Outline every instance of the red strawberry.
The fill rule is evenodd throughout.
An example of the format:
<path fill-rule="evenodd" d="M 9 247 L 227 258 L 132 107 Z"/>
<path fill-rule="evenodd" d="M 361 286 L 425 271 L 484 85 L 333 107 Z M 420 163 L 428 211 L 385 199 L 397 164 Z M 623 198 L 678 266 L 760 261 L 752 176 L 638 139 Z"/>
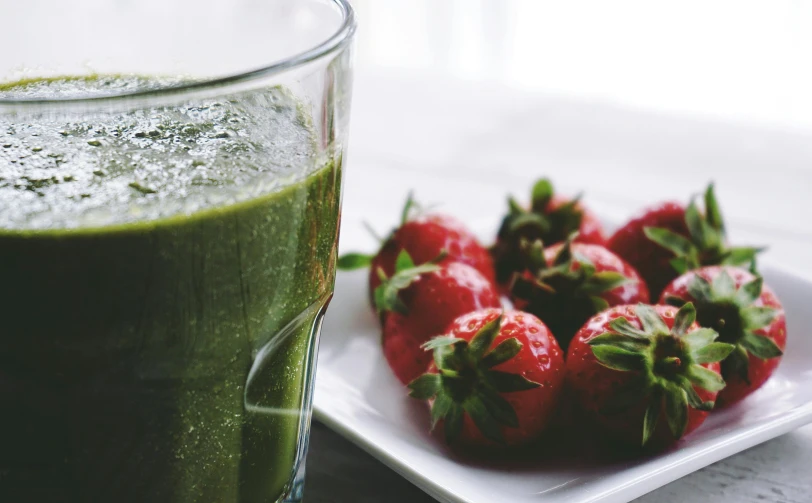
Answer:
<path fill-rule="evenodd" d="M 539 240 L 549 245 L 564 241 L 574 232 L 578 232 L 576 241 L 604 245 L 605 239 L 602 226 L 597 218 L 580 203 L 580 196 L 570 199 L 556 196 L 549 180 L 543 179 L 535 183 L 532 192 L 532 201 L 530 209 L 525 209 L 511 197 L 508 199 L 509 211 L 502 221 L 496 241 L 491 250 L 496 269 L 496 279 L 500 285 L 507 285 L 512 278 L 513 273 L 522 271 L 522 241 L 532 242 Z"/>
<path fill-rule="evenodd" d="M 487 309 L 459 317 L 450 326 L 445 335 L 431 340 L 425 347 L 433 351 L 434 360 L 428 372 L 409 384 L 412 397 L 431 403 L 432 428 L 441 421 L 447 443 L 461 447 L 518 446 L 538 437 L 552 420 L 559 400 L 565 376 L 563 353 L 545 325 L 532 314 L 496 309 Z"/>
<path fill-rule="evenodd" d="M 661 302 L 676 305 L 692 302 L 696 307 L 698 324 L 711 328 L 719 333 L 721 341 L 735 345 L 736 349 L 721 363 L 722 374 L 727 383 L 726 388 L 719 393 L 719 403 L 725 405 L 737 402 L 763 385 L 779 364 L 786 344 L 786 322 L 783 307 L 773 291 L 760 278 L 740 268 L 713 266 L 691 271 L 679 277 L 666 287 L 661 296 Z"/>
<path fill-rule="evenodd" d="M 564 243 L 547 248 L 542 254 L 540 241 L 530 246 L 527 252 L 526 271 L 515 278 L 511 288 L 511 299 L 516 307 L 534 314 L 543 320 L 552 331 L 561 346 L 566 350 L 573 336 L 591 316 L 611 306 L 649 302 L 649 293 L 646 284 L 629 264 L 602 246 L 582 243 L 573 243 L 569 240 Z"/>
<path fill-rule="evenodd" d="M 465 264 L 456 262 L 439 265 L 432 263 L 415 266 L 407 252 L 402 251 L 397 260 L 395 275 L 383 282 L 375 291 L 375 302 L 379 311 L 387 313 L 383 320 L 383 350 L 390 367 L 401 382 L 407 384 L 424 372 L 431 359 L 431 354 L 421 349 L 421 345 L 431 338 L 444 333 L 451 322 L 461 315 L 484 308 L 501 306 L 499 296 L 494 285 L 473 268 Z"/>
<path fill-rule="evenodd" d="M 733 350 L 732 345 L 714 341 L 719 334 L 708 328 L 699 328 L 695 322 L 696 311 L 689 302 L 679 309 L 669 306 L 626 305 L 610 308 L 589 320 L 572 341 L 567 356 L 567 381 L 576 401 L 587 417 L 614 439 L 630 445 L 664 448 L 697 428 L 705 419 L 724 383 L 719 373 L 719 362 Z"/>
<path fill-rule="evenodd" d="M 426 263 L 438 257 L 442 253 L 446 254 L 443 263 L 458 262 L 467 264 L 476 269 L 491 282 L 495 282 L 493 263 L 489 253 L 462 223 L 450 216 L 439 214 L 420 214 L 410 194 L 401 216 L 401 223 L 386 239 L 377 254 L 373 256 L 357 253 L 346 254 L 339 258 L 338 267 L 344 270 L 351 270 L 369 266 L 369 288 L 370 298 L 381 282 L 379 270 L 387 276 L 394 274 L 396 260 L 401 251 L 407 251 L 417 265 Z"/>
<path fill-rule="evenodd" d="M 647 283 L 652 293 L 656 295 L 676 274 L 669 262 L 674 258 L 673 253 L 650 240 L 645 233 L 645 228 L 663 228 L 683 236 L 687 236 L 688 232 L 685 222 L 685 209 L 682 204 L 675 202 L 665 202 L 645 209 L 637 216 L 633 218 L 611 236 L 608 242 L 608 248 L 634 266 Z"/>
<path fill-rule="evenodd" d="M 647 209 L 618 230 L 609 240 L 608 247 L 635 267 L 647 282 L 652 296 L 656 297 L 669 282 L 686 271 L 706 265 L 731 265 L 755 268 L 755 255 L 763 249 L 748 247 L 728 247 L 724 223 L 712 183 L 704 193 L 705 210 L 701 212 L 693 199 L 687 207 L 675 202 L 666 202 Z"/>

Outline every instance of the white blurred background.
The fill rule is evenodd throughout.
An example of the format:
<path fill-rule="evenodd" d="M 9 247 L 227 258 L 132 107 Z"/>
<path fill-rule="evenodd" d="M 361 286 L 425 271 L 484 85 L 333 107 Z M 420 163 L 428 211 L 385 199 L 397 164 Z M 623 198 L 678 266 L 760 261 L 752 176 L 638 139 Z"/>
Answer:
<path fill-rule="evenodd" d="M 812 128 L 812 29 L 812 3 L 801 0 L 734 0 L 663 2 L 644 0 L 578 0 L 565 2 L 541 0 L 354 0 L 361 22 L 359 61 L 361 68 L 382 68 L 434 74 L 481 82 L 499 82 L 514 88 L 612 102 L 636 107 L 740 120 L 767 122 L 788 127 Z"/>
<path fill-rule="evenodd" d="M 360 26 L 343 234 L 344 249 L 364 241 L 373 246 L 359 222 L 368 219 L 381 230 L 388 229 L 407 190 L 416 187 L 420 200 L 443 203 L 446 210 L 463 218 L 487 236 L 495 228 L 508 191 L 525 198 L 532 179 L 549 175 L 562 192 L 585 192 L 587 202 L 611 222 L 620 222 L 641 206 L 666 198 L 685 201 L 714 180 L 734 242 L 770 245 L 765 261 L 787 265 L 812 278 L 812 265 L 807 265 L 812 246 L 812 67 L 808 63 L 812 50 L 812 3 L 789 0 L 774 1 L 654 2 L 639 0 L 600 1 L 486 0 L 355 0 Z"/>

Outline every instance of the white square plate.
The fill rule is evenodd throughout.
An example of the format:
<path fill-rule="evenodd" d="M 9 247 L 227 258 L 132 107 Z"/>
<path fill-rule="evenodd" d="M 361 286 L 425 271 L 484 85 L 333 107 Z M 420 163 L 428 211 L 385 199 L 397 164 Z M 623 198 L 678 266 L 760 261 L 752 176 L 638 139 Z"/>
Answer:
<path fill-rule="evenodd" d="M 321 344 L 315 399 L 315 416 L 442 502 L 492 503 L 625 502 L 714 462 L 812 421 L 812 335 L 806 328 L 812 324 L 812 283 L 763 265 L 778 262 L 812 281 L 808 258 L 812 252 L 809 188 L 812 145 L 807 134 L 725 123 L 684 116 L 667 116 L 604 105 L 529 94 L 496 86 L 479 87 L 431 78 L 386 77 L 358 78 L 353 108 L 352 144 L 346 173 L 341 243 L 343 252 L 376 249 L 360 222 L 367 220 L 382 233 L 394 224 L 408 189 L 415 188 L 418 199 L 459 217 L 488 242 L 498 226 L 508 192 L 525 201 L 535 176 L 549 175 L 561 193 L 585 192 L 585 202 L 602 217 L 617 224 L 646 203 L 673 198 L 683 201 L 714 179 L 733 243 L 771 246 L 761 263 L 768 282 L 783 299 L 788 317 L 788 348 L 780 368 L 765 387 L 734 408 L 715 413 L 676 449 L 653 458 L 612 464 L 589 461 L 583 454 L 578 461 L 543 461 L 520 467 L 472 465 L 450 457 L 426 432 L 428 419 L 424 406 L 408 397 L 383 360 L 378 327 L 366 303 L 365 272 L 339 274 L 335 296 L 327 314 Z"/>
<path fill-rule="evenodd" d="M 379 328 L 367 304 L 366 271 L 339 273 L 334 298 L 326 316 L 320 348 L 314 410 L 316 418 L 357 444 L 440 501 L 448 503 L 491 503 L 498 501 L 548 503 L 626 502 L 716 461 L 799 427 L 812 421 L 812 341 L 804 329 L 812 324 L 812 313 L 808 308 L 812 293 L 812 284 L 773 267 L 762 267 L 766 282 L 774 288 L 784 303 L 788 322 L 788 342 L 786 354 L 778 370 L 761 390 L 732 408 L 715 412 L 700 429 L 682 441 L 677 448 L 653 457 L 629 461 L 611 462 L 586 459 L 542 460 L 523 465 L 468 463 L 450 456 L 427 432 L 428 418 L 423 404 L 409 398 L 387 366 L 381 352 Z M 363 248 L 360 244 L 343 250 Z"/>

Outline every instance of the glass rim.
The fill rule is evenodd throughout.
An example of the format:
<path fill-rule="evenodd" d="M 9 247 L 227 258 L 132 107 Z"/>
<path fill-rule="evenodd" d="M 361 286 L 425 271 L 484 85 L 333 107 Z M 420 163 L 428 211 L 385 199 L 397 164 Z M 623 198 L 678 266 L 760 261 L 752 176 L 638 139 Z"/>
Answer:
<path fill-rule="evenodd" d="M 311 48 L 265 66 L 216 78 L 196 80 L 191 82 L 163 86 L 146 90 L 140 90 L 78 98 L 74 97 L 42 99 L 38 98 L 6 99 L 0 98 L 0 112 L 6 107 L 42 109 L 54 106 L 59 107 L 86 104 L 104 104 L 133 99 L 146 99 L 152 97 L 174 96 L 228 86 L 274 76 L 297 68 L 344 49 L 351 41 L 357 26 L 354 11 L 348 0 L 326 0 L 339 8 L 342 16 L 342 23 L 335 32 L 322 42 Z"/>

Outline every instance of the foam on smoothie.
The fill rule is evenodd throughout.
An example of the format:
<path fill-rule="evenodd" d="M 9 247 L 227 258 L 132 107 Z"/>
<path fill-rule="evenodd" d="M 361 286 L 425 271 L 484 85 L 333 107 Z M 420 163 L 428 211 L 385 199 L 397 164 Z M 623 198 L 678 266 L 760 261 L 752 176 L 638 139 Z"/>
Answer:
<path fill-rule="evenodd" d="M 244 200 L 284 187 L 311 174 L 301 166 L 315 166 L 312 125 L 293 97 L 282 88 L 271 88 L 225 99 L 211 99 L 184 106 L 162 107 L 96 116 L 40 116 L 28 121 L 0 116 L 0 201 L 0 229 L 35 229 L 91 227 L 153 219 Z M 182 82 L 178 79 L 162 79 L 131 76 L 98 76 L 45 79 L 0 85 L 0 99 L 38 99 L 77 98 L 152 89 Z"/>

